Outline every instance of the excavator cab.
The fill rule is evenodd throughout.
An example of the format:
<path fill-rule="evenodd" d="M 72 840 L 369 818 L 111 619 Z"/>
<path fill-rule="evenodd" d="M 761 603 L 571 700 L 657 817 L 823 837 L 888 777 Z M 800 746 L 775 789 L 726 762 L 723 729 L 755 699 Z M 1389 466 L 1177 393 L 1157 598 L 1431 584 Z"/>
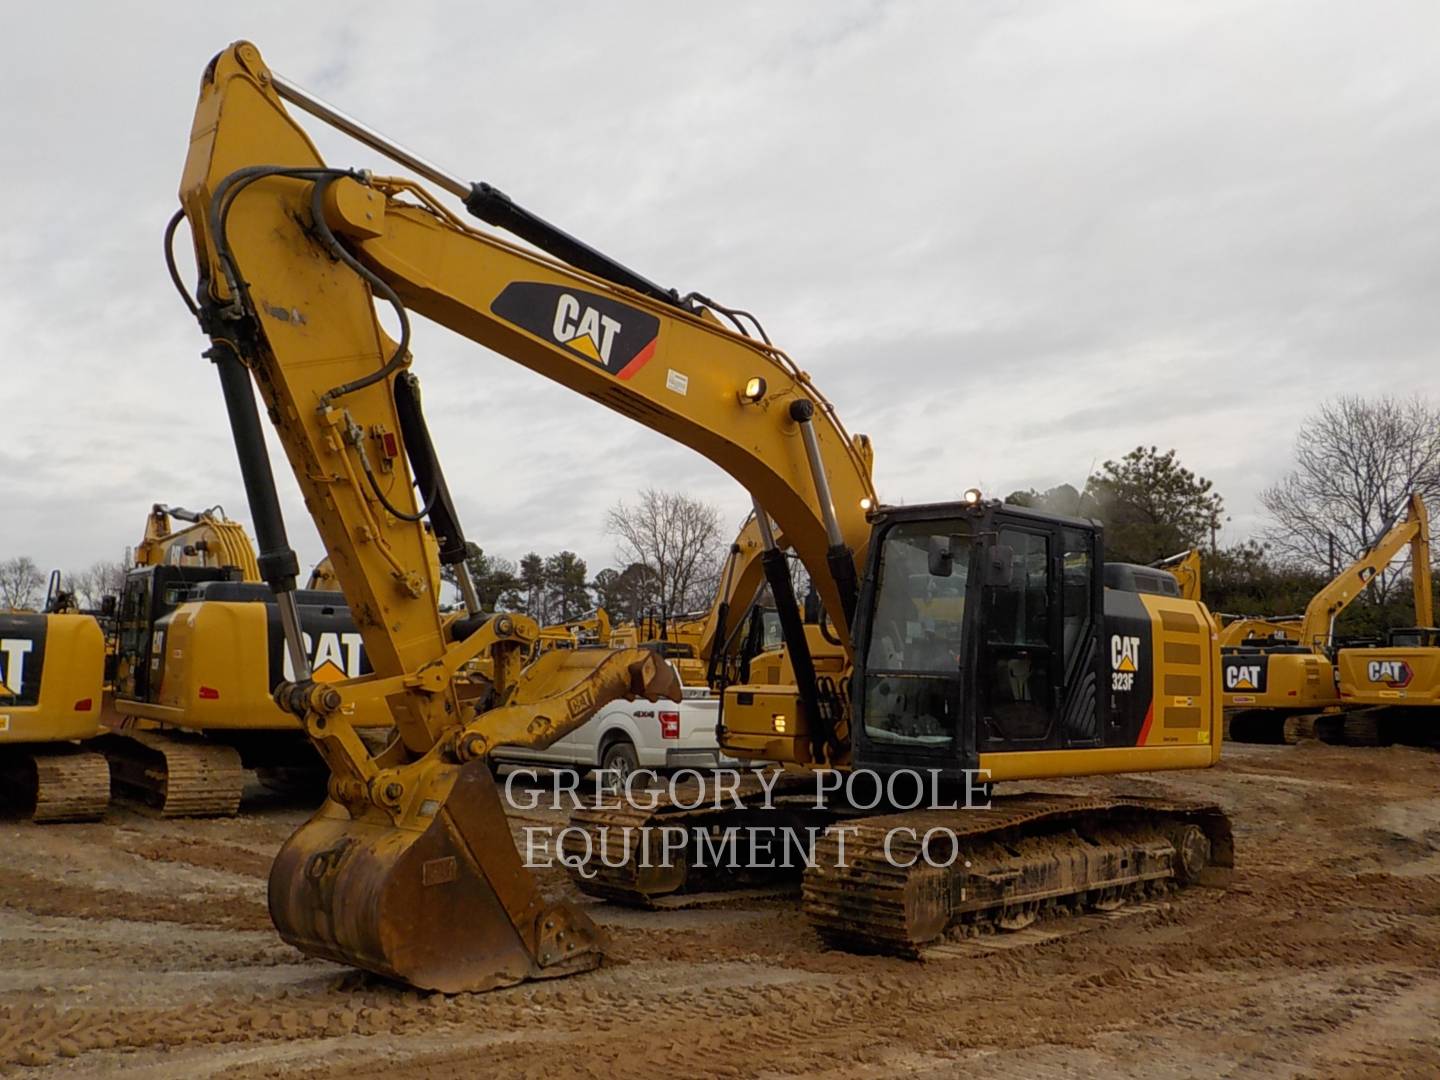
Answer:
<path fill-rule="evenodd" d="M 837 739 L 837 728 L 849 727 L 852 766 L 880 771 L 937 769 L 943 778 L 956 781 L 979 766 L 980 753 L 1098 746 L 1102 734 L 1095 715 L 1104 659 L 1098 642 L 1104 617 L 1100 536 L 1094 523 L 988 502 L 885 507 L 875 512 L 866 572 L 860 584 L 851 644 L 856 661 L 848 683 L 827 676 L 822 659 L 816 659 L 815 707 L 806 702 L 803 685 L 740 684 L 726 689 L 723 714 L 724 746 L 728 753 L 802 763 L 820 762 Z M 798 651 L 787 634 L 787 653 Z"/>
<path fill-rule="evenodd" d="M 847 680 L 829 674 L 817 652 L 812 697 L 807 701 L 803 663 L 787 665 L 780 679 L 758 677 L 724 689 L 721 746 L 733 756 L 811 765 L 861 768 L 887 775 L 900 770 L 933 771 L 944 782 L 958 784 L 982 768 L 1016 778 L 1047 775 L 1047 759 L 1078 769 L 1086 756 L 1107 768 L 1123 754 L 1140 768 L 1146 750 L 1171 750 L 1177 761 L 1200 763 L 1213 758 L 1218 722 L 1218 677 L 1213 620 L 1198 602 L 1181 597 L 1171 575 L 1145 567 L 1104 563 L 1102 532 L 1095 523 L 989 501 L 880 508 L 871 514 L 873 530 L 849 642 L 856 660 Z M 786 633 L 785 651 L 792 661 L 798 645 L 814 652 L 814 638 Z M 835 751 L 836 743 L 849 745 L 848 757 Z"/>
<path fill-rule="evenodd" d="M 234 580 L 236 573 L 232 568 L 221 568 L 162 564 L 136 567 L 127 571 L 119 602 L 117 627 L 119 635 L 117 696 L 128 700 L 147 701 L 152 691 L 152 677 L 158 676 L 162 659 L 156 647 L 156 626 L 188 599 L 195 588 L 205 582 Z"/>
<path fill-rule="evenodd" d="M 856 766 L 884 772 L 896 769 L 938 769 L 943 778 L 958 780 L 963 771 L 979 769 L 981 753 L 1094 747 L 1100 740 L 1096 688 L 1103 674 L 1098 638 L 1103 621 L 1099 532 L 1092 522 L 1059 518 L 1020 508 L 990 503 L 887 508 L 877 519 L 855 625 L 856 667 L 851 686 Z"/>

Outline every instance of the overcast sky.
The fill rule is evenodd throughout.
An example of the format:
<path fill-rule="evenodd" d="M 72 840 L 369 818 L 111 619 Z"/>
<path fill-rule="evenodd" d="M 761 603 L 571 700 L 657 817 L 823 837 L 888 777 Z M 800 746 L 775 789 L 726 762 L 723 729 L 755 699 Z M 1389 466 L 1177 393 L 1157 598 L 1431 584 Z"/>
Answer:
<path fill-rule="evenodd" d="M 216 378 L 161 263 L 160 232 L 174 206 L 200 74 L 212 55 L 237 37 L 255 41 L 270 66 L 451 170 L 484 181 L 658 281 L 754 311 L 833 401 L 849 429 L 872 435 L 882 500 L 950 499 L 977 482 L 991 493 L 1071 481 L 1140 443 L 1172 447 L 1226 496 L 1232 540 L 1264 524 L 1256 493 L 1285 470 L 1297 421 L 1333 394 L 1426 391 L 1434 380 L 1440 285 L 1440 3 L 1023 2 L 742 4 L 119 3 L 9 5 L 1 70 L 0 271 L 0 558 L 29 553 L 43 566 L 82 567 L 138 541 L 151 503 L 214 504 L 249 522 Z M 412 344 L 437 442 L 470 537 L 500 556 L 572 548 L 596 571 L 613 561 L 605 508 L 649 484 L 712 499 L 737 526 L 749 498 L 705 459 L 433 325 L 421 323 Z M 323 552 L 277 452 L 292 539 L 307 566 Z M 330 134 L 317 140 L 333 165 L 382 165 L 371 152 Z"/>

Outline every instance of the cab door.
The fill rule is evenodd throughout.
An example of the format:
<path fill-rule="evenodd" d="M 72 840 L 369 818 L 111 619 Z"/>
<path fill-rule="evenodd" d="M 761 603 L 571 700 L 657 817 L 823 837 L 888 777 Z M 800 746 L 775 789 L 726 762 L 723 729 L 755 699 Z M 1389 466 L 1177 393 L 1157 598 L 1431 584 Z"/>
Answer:
<path fill-rule="evenodd" d="M 982 594 L 977 681 L 980 710 L 976 738 L 981 752 L 1099 746 L 1101 737 L 1098 717 L 1103 659 L 1099 651 L 1103 589 L 1098 571 L 1100 548 L 1097 532 L 1080 522 L 998 516 Z"/>
<path fill-rule="evenodd" d="M 980 752 L 1060 747 L 1058 709 L 1064 677 L 1060 662 L 1062 615 L 1056 568 L 1059 561 L 1057 530 L 1027 521 L 997 522 L 996 538 L 990 552 L 991 568 L 982 591 L 978 684 L 980 709 L 978 739 Z"/>

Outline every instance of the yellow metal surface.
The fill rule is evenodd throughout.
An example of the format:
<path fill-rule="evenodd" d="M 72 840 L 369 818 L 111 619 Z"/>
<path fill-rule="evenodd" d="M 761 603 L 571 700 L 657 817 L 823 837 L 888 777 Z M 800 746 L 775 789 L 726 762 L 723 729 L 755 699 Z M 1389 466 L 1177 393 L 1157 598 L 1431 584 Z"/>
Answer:
<path fill-rule="evenodd" d="M 777 679 L 732 686 L 725 689 L 723 714 L 725 729 L 721 744 L 725 753 L 743 760 L 768 761 L 806 765 L 813 765 L 809 724 L 795 686 L 783 684 Z"/>
<path fill-rule="evenodd" d="M 1156 568 L 1165 569 L 1175 577 L 1180 588 L 1180 594 L 1183 599 L 1198 601 L 1202 598 L 1202 557 L 1199 549 L 1192 549 L 1154 564 Z"/>
<path fill-rule="evenodd" d="M 164 652 L 162 676 L 155 702 L 170 722 L 190 730 L 299 730 L 300 719 L 280 708 L 272 696 L 269 631 L 266 604 L 207 600 L 187 602 L 175 611 L 155 648 Z M 340 640 L 327 644 L 320 678 L 332 681 L 360 675 L 359 637 L 352 641 Z M 393 722 L 383 700 L 357 702 L 349 721 L 359 727 L 384 727 Z M 121 700 L 115 704 L 118 712 L 144 715 L 136 706 L 143 704 Z"/>
<path fill-rule="evenodd" d="M 225 517 L 217 508 L 201 511 L 199 522 L 187 523 L 178 529 L 173 528 L 168 507 L 156 503 L 147 519 L 145 533 L 134 554 L 134 561 L 137 566 L 172 565 L 215 568 L 232 567 L 241 570 L 241 580 L 248 582 L 261 581 L 253 544 L 242 525 Z"/>
<path fill-rule="evenodd" d="M 1209 747 L 1209 764 L 1218 761 L 1223 730 L 1223 712 L 1218 627 L 1207 607 L 1196 601 L 1146 594 L 1139 596 L 1151 619 L 1152 643 L 1151 676 L 1153 690 L 1151 720 L 1137 750 L 1173 749 L 1188 752 L 1199 746 Z M 1151 768 L 1189 767 L 1193 765 L 1166 765 L 1161 758 L 1147 757 Z M 1189 760 L 1187 753 L 1180 753 L 1176 760 Z"/>
<path fill-rule="evenodd" d="M 1440 647 L 1389 647 L 1340 649 L 1336 664 L 1339 698 L 1344 705 L 1432 706 L 1440 703 Z"/>
<path fill-rule="evenodd" d="M 1122 748 L 1070 749 L 983 753 L 979 756 L 980 768 L 989 771 L 989 779 L 993 782 L 1056 778 L 1060 777 L 1200 768 L 1206 768 L 1218 761 L 1220 750 L 1219 738 L 1210 741 L 1184 746 L 1149 746 Z"/>
<path fill-rule="evenodd" d="M 1295 709 L 1307 711 L 1319 711 L 1340 704 L 1340 697 L 1336 685 L 1334 665 L 1324 653 L 1270 651 L 1254 656 L 1254 662 L 1266 666 L 1265 691 L 1245 687 L 1224 690 L 1226 707 L 1241 709 Z"/>
<path fill-rule="evenodd" d="M 1280 641 L 1290 644 L 1299 644 L 1301 618 L 1297 616 L 1290 619 L 1278 617 L 1267 618 L 1251 617 L 1234 617 L 1225 622 L 1220 631 L 1220 643 L 1222 648 L 1242 645 L 1252 641 Z"/>
<path fill-rule="evenodd" d="M 37 705 L 15 706 L 18 690 L 0 684 L 0 743 L 46 743 L 90 738 L 100 733 L 100 717 L 103 704 L 104 638 L 94 617 L 71 614 L 36 616 L 45 620 L 43 667 Z M 7 655 L 7 666 L 16 662 Z"/>

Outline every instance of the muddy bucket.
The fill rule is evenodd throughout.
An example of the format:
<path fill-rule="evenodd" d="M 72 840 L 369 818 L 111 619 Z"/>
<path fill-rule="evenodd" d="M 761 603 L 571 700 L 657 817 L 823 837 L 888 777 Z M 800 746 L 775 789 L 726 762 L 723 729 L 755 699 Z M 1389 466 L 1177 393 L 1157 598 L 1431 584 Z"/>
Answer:
<path fill-rule="evenodd" d="M 414 828 L 396 826 L 385 812 L 372 807 L 356 820 L 340 805 L 330 800 L 283 845 L 269 876 L 269 909 L 280 937 L 307 954 L 354 966 L 425 989 L 449 993 L 487 990 L 531 979 L 568 975 L 596 967 L 602 959 L 603 935 L 588 917 L 568 903 L 546 904 L 516 851 L 496 785 L 484 760 L 447 767 L 436 783 L 450 785 L 432 816 L 419 818 Z"/>

